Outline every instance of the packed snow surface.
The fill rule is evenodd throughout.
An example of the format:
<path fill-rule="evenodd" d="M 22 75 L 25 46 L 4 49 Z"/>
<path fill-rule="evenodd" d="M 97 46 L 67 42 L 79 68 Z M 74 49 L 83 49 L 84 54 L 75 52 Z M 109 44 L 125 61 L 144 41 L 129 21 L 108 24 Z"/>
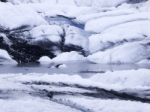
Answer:
<path fill-rule="evenodd" d="M 150 74 L 150 70 L 146 69 L 140 69 L 138 70 L 129 70 L 110 72 L 110 71 L 103 74 L 95 74 L 89 78 L 83 78 L 76 74 L 76 75 L 72 76 L 68 74 L 39 74 L 35 73 L 27 74 L 0 74 L 0 89 L 1 91 L 0 96 L 1 112 L 13 112 L 11 111 L 20 112 L 31 112 L 35 111 L 42 112 L 49 112 L 50 109 L 53 112 L 57 112 L 61 111 L 66 112 L 66 111 L 71 112 L 83 112 L 81 111 L 90 112 L 121 112 L 119 111 L 126 112 L 137 112 L 141 111 L 144 112 L 148 112 L 150 108 L 150 104 L 148 102 L 142 103 L 143 102 L 142 98 L 145 98 L 145 101 L 150 98 L 145 94 L 149 94 L 150 84 L 150 80 L 149 76 Z M 121 99 L 123 91 L 124 95 L 127 99 Z M 114 90 L 116 94 L 117 92 L 116 96 L 112 95 Z M 136 99 L 132 99 L 132 95 L 138 98 Z M 94 94 L 98 96 L 94 98 Z"/>

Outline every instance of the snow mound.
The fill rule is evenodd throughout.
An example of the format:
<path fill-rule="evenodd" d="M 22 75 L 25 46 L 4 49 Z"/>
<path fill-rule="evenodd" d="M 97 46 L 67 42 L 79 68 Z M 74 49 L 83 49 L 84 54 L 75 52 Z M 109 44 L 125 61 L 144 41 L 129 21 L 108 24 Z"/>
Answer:
<path fill-rule="evenodd" d="M 70 51 L 72 52 L 65 52 L 52 59 L 53 62 L 58 62 L 71 61 L 80 61 L 78 60 L 82 61 L 85 60 L 85 57 L 74 51 Z"/>
<path fill-rule="evenodd" d="M 34 112 L 32 111 L 37 112 L 49 112 L 51 110 L 53 112 L 62 112 L 62 109 L 65 112 L 81 112 L 79 111 L 66 106 L 56 103 L 51 101 L 38 98 L 30 97 L 24 97 L 26 98 L 11 100 L 13 99 L 8 100 L 4 100 L 0 99 L 1 111 L 2 112 Z"/>
<path fill-rule="evenodd" d="M 88 57 L 87 59 L 92 62 L 99 63 L 118 63 L 116 64 L 121 63 L 136 63 L 144 59 L 146 59 L 150 57 L 150 46 L 145 46 L 137 42 L 130 42 L 132 43 L 128 43 L 112 48 L 105 51 L 100 51 L 89 56 Z"/>
<path fill-rule="evenodd" d="M 150 59 L 146 59 L 142 60 L 136 64 L 150 64 Z"/>
<path fill-rule="evenodd" d="M 104 74 L 98 74 L 92 77 L 91 80 L 94 81 L 104 84 L 109 85 L 116 85 L 121 86 L 125 88 L 143 87 L 150 87 L 150 81 L 149 83 L 150 78 L 149 77 L 150 73 L 149 70 L 145 69 L 141 69 L 139 70 L 129 70 L 121 71 L 107 72 Z"/>
<path fill-rule="evenodd" d="M 40 64 L 50 64 L 52 61 L 49 57 L 45 56 L 41 57 L 39 60 Z"/>
<path fill-rule="evenodd" d="M 8 53 L 7 51 L 0 49 L 0 57 L 6 59 L 10 60 L 11 58 Z"/>
<path fill-rule="evenodd" d="M 112 10 L 104 12 L 102 11 L 103 12 L 99 11 L 101 12 L 90 13 L 78 16 L 77 17 L 77 21 L 81 22 L 82 23 L 87 23 L 88 21 L 100 18 L 104 17 L 108 16 L 106 17 L 111 17 L 123 15 L 127 15 L 135 13 L 136 11 L 132 9 L 133 10 L 129 9 L 112 9 Z"/>
<path fill-rule="evenodd" d="M 101 50 L 104 50 L 120 44 L 131 42 L 137 41 L 141 41 L 145 39 L 150 37 L 149 26 L 150 28 L 150 21 L 148 20 L 145 20 L 141 21 L 137 21 L 126 23 L 112 27 L 113 28 L 109 28 L 102 33 L 100 34 L 95 34 L 89 37 L 89 49 L 91 53 Z"/>
<path fill-rule="evenodd" d="M 10 56 L 7 51 L 0 49 L 0 63 L 2 64 L 7 63 L 11 64 L 9 63 L 16 63 Z"/>
<path fill-rule="evenodd" d="M 141 111 L 142 112 L 146 112 L 150 110 L 150 108 L 149 104 L 137 102 L 127 101 L 112 100 L 94 99 L 78 98 L 74 99 L 72 98 L 68 98 L 69 100 L 73 102 L 81 105 L 85 107 L 87 107 L 91 109 L 93 110 L 91 111 L 98 112 L 137 112 Z"/>
<path fill-rule="evenodd" d="M 146 96 L 149 91 L 150 85 L 150 70 L 146 69 L 141 69 L 139 70 L 127 70 L 123 71 L 107 72 L 103 74 L 96 74 L 90 78 L 83 78 L 78 75 L 72 76 L 68 74 L 42 74 L 44 73 L 39 74 L 35 73 L 27 74 L 0 74 L 0 81 L 1 97 L 0 102 L 1 108 L 1 112 L 31 112 L 35 111 L 42 112 L 49 112 L 50 109 L 53 112 L 68 112 L 76 112 L 87 109 L 91 112 L 100 112 L 98 111 L 105 112 L 137 112 L 141 111 L 144 112 L 148 112 L 150 108 L 149 104 L 137 101 L 126 100 L 124 99 L 120 99 L 119 92 L 124 91 L 130 94 L 131 91 L 136 93 L 131 95 L 141 94 L 141 90 Z M 100 89 L 101 95 L 108 95 L 109 99 L 95 98 L 96 97 L 85 95 L 83 94 L 87 93 L 91 94 L 98 89 Z M 112 91 L 116 91 L 119 95 L 115 94 L 118 98 L 111 99 L 114 95 L 110 97 L 112 95 Z M 52 92 L 54 92 L 53 98 L 49 98 Z M 75 93 L 73 94 L 68 94 L 67 92 Z M 96 88 L 95 90 L 89 88 Z M 57 93 L 55 96 L 55 91 Z M 64 93 L 62 96 L 62 91 Z M 57 94 L 60 92 L 61 94 Z"/>
<path fill-rule="evenodd" d="M 0 1 L 0 26 L 7 29 L 12 29 L 17 28 L 23 26 L 32 26 L 30 27 L 36 26 L 42 24 L 46 24 L 46 21 L 40 16 L 31 8 L 30 7 L 21 5 L 15 6 L 11 4 L 7 3 L 1 3 Z"/>
<path fill-rule="evenodd" d="M 16 83 L 16 89 L 23 86 L 19 84 L 19 83 L 24 82 L 38 82 L 57 83 L 64 83 L 70 85 L 74 85 L 76 84 L 81 85 L 85 87 L 93 87 L 104 88 L 107 90 L 116 90 L 118 91 L 126 89 L 149 89 L 150 87 L 150 80 L 149 76 L 150 74 L 150 70 L 148 69 L 141 69 L 137 70 L 131 70 L 113 71 L 107 72 L 103 74 L 95 74 L 89 78 L 83 78 L 79 75 L 78 74 L 74 75 L 64 74 L 46 74 L 40 73 L 42 74 L 35 73 L 25 74 L 27 75 L 19 74 L 3 74 L 0 78 L 5 79 L 11 83 L 13 82 L 14 84 Z M 2 80 L 2 82 L 6 82 L 6 80 Z M 11 75 L 13 77 L 8 77 Z M 6 86 L 9 88 L 10 88 L 10 86 Z M 3 85 L 1 88 L 4 87 Z"/>
<path fill-rule="evenodd" d="M 87 22 L 85 26 L 85 30 L 88 31 L 96 33 L 100 33 L 106 30 L 107 29 L 115 26 L 118 25 L 125 23 L 130 22 L 141 20 L 148 20 L 150 17 L 150 13 L 148 12 L 143 12 L 141 13 L 142 12 L 134 14 L 126 15 L 122 15 L 113 17 L 109 16 L 111 17 L 104 17 L 96 19 L 94 19 L 90 21 Z"/>

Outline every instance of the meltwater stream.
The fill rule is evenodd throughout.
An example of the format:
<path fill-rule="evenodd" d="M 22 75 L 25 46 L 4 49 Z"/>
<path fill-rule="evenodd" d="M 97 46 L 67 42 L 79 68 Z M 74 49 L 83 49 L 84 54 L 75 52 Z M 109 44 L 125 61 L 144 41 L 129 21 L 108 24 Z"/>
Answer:
<path fill-rule="evenodd" d="M 146 69 L 150 69 L 150 64 L 96 64 L 88 62 L 85 62 L 73 61 L 71 62 L 63 62 L 63 65 L 65 65 L 65 67 L 60 67 L 59 68 L 59 64 L 61 66 L 62 64 L 62 63 L 59 63 L 58 65 L 53 63 L 49 64 L 41 65 L 43 64 L 32 64 L 17 66 L 19 65 L 8 64 L 0 65 L 0 74 L 2 74 L 7 73 L 5 74 L 12 73 L 21 73 L 25 74 L 32 73 L 39 73 L 56 74 L 64 74 L 75 75 L 73 74 L 80 75 L 82 77 L 89 77 L 93 75 L 91 74 L 100 73 L 105 73 L 107 71 L 112 71 L 110 72 L 121 70 L 129 70 Z"/>

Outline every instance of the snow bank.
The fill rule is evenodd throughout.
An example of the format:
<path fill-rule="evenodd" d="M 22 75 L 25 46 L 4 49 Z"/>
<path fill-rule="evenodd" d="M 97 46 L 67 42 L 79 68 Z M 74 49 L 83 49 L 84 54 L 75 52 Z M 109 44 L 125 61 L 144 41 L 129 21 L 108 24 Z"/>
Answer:
<path fill-rule="evenodd" d="M 107 72 L 103 74 L 96 74 L 92 76 L 89 78 L 83 78 L 79 75 L 78 74 L 74 75 L 64 74 L 42 74 L 32 73 L 24 75 L 22 74 L 3 74 L 0 78 L 7 79 L 10 83 L 14 82 L 17 84 L 16 82 L 38 82 L 57 83 L 64 83 L 70 85 L 78 84 L 86 87 L 93 87 L 104 88 L 107 90 L 116 90 L 133 89 L 146 89 L 150 88 L 150 80 L 149 76 L 150 74 L 150 70 L 148 69 L 141 69 L 137 70 L 125 70 L 121 71 Z M 4 81 L 6 81 L 5 79 Z M 12 77 L 9 77 L 10 76 Z"/>
<path fill-rule="evenodd" d="M 81 22 L 82 23 L 87 23 L 88 21 L 100 18 L 105 17 L 111 17 L 123 15 L 127 15 L 135 13 L 136 11 L 132 9 L 133 10 L 129 9 L 112 9 L 112 10 L 104 12 L 102 11 L 103 12 L 99 11 L 101 12 L 91 13 L 86 14 L 78 16 L 77 17 L 77 21 Z"/>
<path fill-rule="evenodd" d="M 141 44 L 137 42 L 130 42 L 132 43 L 128 43 L 112 48 L 105 51 L 100 51 L 89 56 L 88 57 L 87 59 L 92 62 L 99 63 L 136 63 L 144 59 L 146 59 L 150 57 L 150 46 L 148 46 L 148 47 Z"/>
<path fill-rule="evenodd" d="M 50 3 L 51 4 L 47 3 L 42 3 L 40 4 L 32 4 L 26 5 L 24 6 L 29 6 L 33 8 L 36 12 L 40 12 L 41 15 L 44 16 L 50 17 L 58 15 L 65 15 L 63 16 L 74 18 L 80 15 L 82 15 L 90 13 L 96 12 L 98 11 L 91 7 L 80 7 L 68 5 L 54 5 Z"/>
<path fill-rule="evenodd" d="M 45 56 L 41 57 L 39 60 L 40 64 L 50 64 L 52 61 L 49 57 Z"/>
<path fill-rule="evenodd" d="M 74 0 L 69 0 L 71 1 L 65 0 L 7 0 L 10 2 L 14 4 L 18 4 L 27 3 L 46 3 L 44 2 L 49 3 L 53 5 L 59 4 L 64 5 L 66 5 L 68 2 L 68 5 L 75 5 Z"/>
<path fill-rule="evenodd" d="M 150 6 L 149 8 L 150 4 L 150 1 L 148 0 L 147 2 L 143 3 L 141 7 L 140 6 L 140 10 L 145 11 L 150 11 Z"/>
<path fill-rule="evenodd" d="M 146 69 L 142 69 L 138 70 L 130 70 L 110 72 L 107 72 L 103 74 L 96 74 L 90 78 L 85 78 L 87 79 L 82 78 L 78 75 L 72 76 L 68 74 L 53 74 L 55 75 L 47 74 L 25 74 L 27 75 L 21 74 L 0 74 L 0 88 L 2 92 L 6 91 L 5 95 L 1 94 L 0 104 L 1 106 L 1 112 L 13 112 L 11 111 L 20 112 L 31 112 L 36 111 L 43 112 L 49 112 L 49 110 L 56 112 L 62 112 L 62 110 L 65 112 L 77 112 L 81 109 L 88 109 L 89 111 L 100 112 L 98 111 L 105 112 L 137 112 L 141 111 L 144 112 L 148 112 L 150 108 L 149 104 L 135 101 L 131 101 L 115 99 L 103 99 L 81 95 L 71 94 L 63 95 L 56 94 L 52 99 L 48 99 L 48 97 L 43 96 L 47 95 L 46 91 L 54 91 L 59 93 L 63 92 L 84 93 L 84 92 L 91 93 L 90 89 L 86 89 L 86 87 L 96 87 L 108 90 L 108 89 L 117 91 L 124 90 L 142 91 L 149 90 L 150 86 L 150 70 Z M 73 85 L 81 85 L 84 89 L 77 87 Z M 8 99 L 1 99 L 6 97 Z M 38 84 L 34 84 L 35 81 Z M 30 94 L 31 91 L 34 94 Z M 28 83 L 25 82 L 30 82 Z"/>
<path fill-rule="evenodd" d="M 116 85 L 121 86 L 125 88 L 129 88 L 144 87 L 150 87 L 150 76 L 149 78 L 150 74 L 150 71 L 146 69 L 141 69 L 139 70 L 127 70 L 121 71 L 107 72 L 103 74 L 98 74 L 92 77 L 91 79 L 92 81 L 96 81 L 96 82 L 108 85 Z"/>
<path fill-rule="evenodd" d="M 84 98 L 65 98 L 70 100 L 68 101 L 71 101 L 79 105 L 82 105 L 83 107 L 87 107 L 93 111 L 96 112 L 140 112 L 138 111 L 144 112 L 148 112 L 150 109 L 150 108 L 149 104 L 137 102 L 127 101 L 111 100 L 93 99 L 92 97 L 91 99 L 89 98 L 90 99 Z"/>
<path fill-rule="evenodd" d="M 107 49 L 117 45 L 120 44 L 126 43 L 134 41 L 141 41 L 145 39 L 150 37 L 149 26 L 150 28 L 150 21 L 148 20 L 144 20 L 142 21 L 137 21 L 126 23 L 112 27 L 113 28 L 109 28 L 102 33 L 100 34 L 96 34 L 89 37 L 89 49 L 91 53 L 101 50 Z"/>
<path fill-rule="evenodd" d="M 46 21 L 40 16 L 31 8 L 26 6 L 15 6 L 11 4 L 7 3 L 1 3 L 0 1 L 0 26 L 4 28 L 11 29 L 17 28 L 21 26 L 32 26 L 30 27 L 36 26 L 42 24 L 46 24 Z"/>
<path fill-rule="evenodd" d="M 149 37 L 150 35 L 150 33 L 148 29 L 150 26 L 150 20 L 144 20 L 142 21 L 137 21 L 126 23 L 119 25 L 113 27 L 106 30 L 102 33 L 101 41 L 110 41 L 115 43 L 115 42 L 123 40 L 127 40 L 127 41 L 131 40 L 135 40 L 138 39 L 136 40 L 140 39 L 139 40 L 145 37 Z M 111 36 L 112 34 L 112 37 L 109 37 Z M 109 36 L 107 36 L 108 34 Z"/>
<path fill-rule="evenodd" d="M 10 56 L 7 51 L 0 49 L 0 64 L 16 64 L 16 63 Z"/>
<path fill-rule="evenodd" d="M 0 49 L 0 58 L 4 59 L 11 60 L 11 58 L 7 51 Z"/>
<path fill-rule="evenodd" d="M 0 79 L 1 80 L 0 83 L 0 90 L 9 90 L 13 89 L 17 90 L 21 89 L 19 90 L 30 90 L 30 89 L 22 84 L 18 83 L 10 82 L 3 79 Z"/>
<path fill-rule="evenodd" d="M 92 20 L 87 22 L 85 26 L 85 30 L 88 31 L 98 33 L 100 33 L 111 27 L 115 27 L 114 26 L 129 22 L 131 22 L 141 20 L 148 20 L 150 17 L 150 13 L 146 12 L 141 12 L 143 13 L 139 13 L 127 15 L 123 15 L 112 17 L 104 17 Z"/>
<path fill-rule="evenodd" d="M 11 100 L 13 99 L 8 100 L 4 100 L 0 99 L 1 111 L 2 112 L 34 112 L 32 111 L 37 112 L 50 112 L 48 111 L 55 112 L 81 112 L 79 111 L 66 106 L 53 102 L 52 101 L 38 98 L 30 97 L 24 97 L 26 98 Z"/>
<path fill-rule="evenodd" d="M 84 57 L 78 53 L 74 51 L 70 52 L 65 52 L 52 59 L 53 62 L 58 62 L 71 61 L 81 61 L 85 60 L 85 57 Z"/>
<path fill-rule="evenodd" d="M 112 1 L 108 0 L 68 0 L 70 1 L 66 0 L 9 0 L 7 1 L 11 2 L 15 4 L 28 3 L 37 3 L 46 2 L 50 3 L 54 5 L 59 4 L 64 5 L 69 4 L 67 5 L 84 6 L 94 6 L 109 7 L 116 6 L 121 4 L 127 1 L 128 0 L 110 0 Z"/>
<path fill-rule="evenodd" d="M 110 0 L 112 1 L 108 0 L 95 0 L 94 5 L 95 6 L 99 7 L 97 6 L 105 7 L 115 7 L 122 4 L 123 3 L 127 1 L 128 0 Z"/>
<path fill-rule="evenodd" d="M 136 64 L 150 64 L 150 59 L 146 59 L 142 60 Z"/>

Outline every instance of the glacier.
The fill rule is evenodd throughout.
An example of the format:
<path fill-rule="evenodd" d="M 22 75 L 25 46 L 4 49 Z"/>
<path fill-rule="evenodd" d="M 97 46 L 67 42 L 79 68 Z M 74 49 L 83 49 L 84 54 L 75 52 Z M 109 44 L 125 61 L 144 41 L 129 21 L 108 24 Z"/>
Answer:
<path fill-rule="evenodd" d="M 150 46 L 150 0 L 0 0 L 0 106 L 0 112 L 84 112 L 150 112 Z"/>
<path fill-rule="evenodd" d="M 149 39 L 150 34 L 148 29 L 150 24 L 149 1 L 139 1 L 140 3 L 130 0 L 115 0 L 111 1 L 99 0 L 89 0 L 87 1 L 83 0 L 79 1 L 77 0 L 73 0 L 69 2 L 66 0 L 46 0 L 42 1 L 38 0 L 30 0 L 26 1 L 22 0 L 9 0 L 5 3 L 0 2 L 0 34 L 1 44 L 0 48 L 7 51 L 11 58 L 19 63 L 24 63 L 37 62 L 43 56 L 47 56 L 52 59 L 63 53 L 75 51 L 84 56 L 85 60 L 96 63 L 138 63 L 144 60 L 149 60 L 150 56 L 148 55 L 150 54 Z M 122 52 L 123 50 L 124 54 L 116 56 Z"/>

